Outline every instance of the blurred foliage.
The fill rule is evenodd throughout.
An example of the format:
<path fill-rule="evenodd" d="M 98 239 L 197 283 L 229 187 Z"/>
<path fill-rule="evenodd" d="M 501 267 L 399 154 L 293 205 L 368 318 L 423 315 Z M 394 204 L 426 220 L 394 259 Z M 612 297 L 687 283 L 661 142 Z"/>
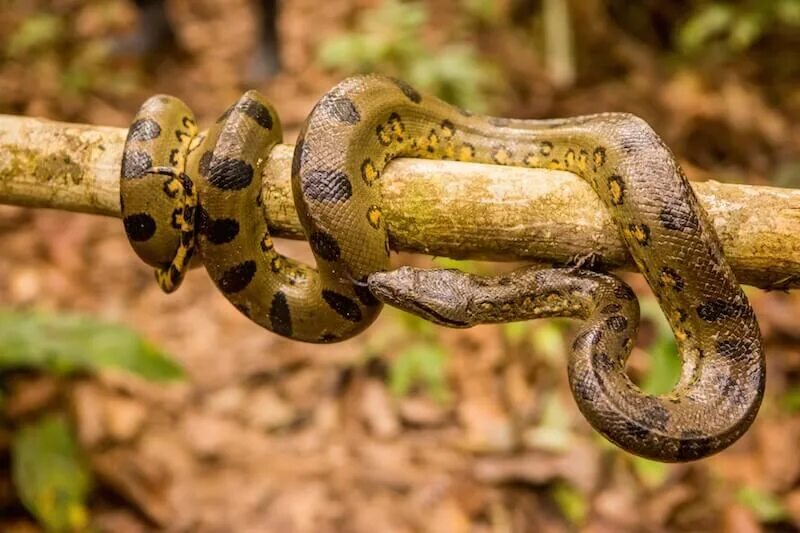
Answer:
<path fill-rule="evenodd" d="M 730 52 L 739 52 L 748 48 L 764 35 L 781 27 L 800 27 L 800 0 L 759 0 L 747 2 L 713 2 L 709 4 L 701 4 L 677 30 L 677 43 L 680 50 L 687 53 L 697 53 L 714 43 L 722 43 Z"/>
<path fill-rule="evenodd" d="M 49 416 L 20 429 L 12 440 L 12 469 L 14 483 L 20 499 L 24 505 L 46 530 L 54 532 L 71 531 L 83 531 L 88 525 L 89 517 L 85 502 L 90 488 L 90 474 L 67 421 L 62 416 Z"/>
<path fill-rule="evenodd" d="M 643 319 L 648 320 L 654 324 L 656 331 L 656 337 L 653 343 L 649 348 L 649 366 L 640 384 L 640 388 L 647 393 L 657 395 L 666 393 L 673 389 L 677 383 L 681 372 L 681 362 L 675 340 L 670 327 L 656 300 L 652 298 L 640 299 L 641 315 Z"/>
<path fill-rule="evenodd" d="M 503 3 L 495 0 L 460 0 L 460 5 L 469 16 L 476 22 L 490 24 L 497 24 L 503 20 Z"/>
<path fill-rule="evenodd" d="M 573 421 L 570 412 L 557 392 L 550 391 L 544 393 L 542 414 L 538 423 L 525 432 L 524 439 L 526 444 L 536 449 L 557 453 L 565 453 L 573 443 Z"/>
<path fill-rule="evenodd" d="M 637 477 L 644 486 L 652 490 L 654 490 L 662 486 L 666 481 L 670 471 L 670 466 L 667 464 L 632 455 L 627 454 L 634 471 Z"/>
<path fill-rule="evenodd" d="M 323 66 L 351 73 L 382 72 L 396 76 L 428 92 L 435 94 L 449 102 L 479 112 L 486 111 L 485 95 L 497 86 L 501 74 L 493 66 L 480 59 L 474 45 L 465 42 L 449 44 L 435 50 L 426 45 L 421 33 L 427 23 L 427 13 L 424 3 L 388 0 L 373 8 L 365 10 L 360 14 L 354 31 L 337 36 L 323 43 L 319 51 L 319 58 Z"/>
<path fill-rule="evenodd" d="M 586 496 L 573 486 L 563 482 L 556 482 L 552 487 L 550 493 L 553 500 L 569 522 L 575 526 L 580 526 L 584 524 L 588 511 L 588 504 Z"/>
<path fill-rule="evenodd" d="M 6 49 L 7 57 L 18 58 L 27 54 L 42 53 L 56 45 L 63 35 L 66 29 L 64 20 L 59 16 L 49 13 L 40 13 L 25 19 L 15 32 L 8 39 Z"/>
<path fill-rule="evenodd" d="M 800 387 L 791 387 L 783 393 L 780 399 L 780 407 L 785 411 L 792 414 L 800 412 Z"/>
<path fill-rule="evenodd" d="M 422 387 L 433 399 L 442 404 L 446 403 L 452 398 L 446 382 L 445 372 L 447 353 L 439 344 L 432 341 L 423 341 L 412 344 L 398 353 L 391 366 L 389 380 L 391 392 L 398 396 L 403 396 L 409 393 L 415 385 Z"/>
<path fill-rule="evenodd" d="M 125 370 L 147 379 L 159 381 L 179 379 L 184 376 L 181 368 L 162 352 L 128 328 L 95 320 L 91 318 L 71 315 L 48 315 L 25 312 L 0 312 L 0 371 L 21 368 L 37 369 L 56 374 L 65 374 L 106 369 Z"/>
<path fill-rule="evenodd" d="M 552 319 L 548 320 L 540 321 L 532 329 L 530 339 L 530 346 L 539 359 L 547 362 L 552 366 L 560 366 L 566 364 L 566 359 L 565 342 L 564 337 L 567 330 L 569 321 L 566 319 Z"/>
<path fill-rule="evenodd" d="M 165 354 L 127 328 L 80 316 L 0 311 L 0 385 L 12 371 L 31 370 L 58 375 L 95 372 L 108 369 L 126 371 L 146 379 L 158 381 L 174 380 L 183 377 L 183 370 Z M 91 473 L 82 456 L 63 408 L 57 405 L 49 413 L 29 422 L 14 433 L 11 446 L 14 485 L 22 503 L 47 531 L 84 531 L 89 520 L 86 502 L 91 482 Z"/>
<path fill-rule="evenodd" d="M 473 274 L 490 274 L 493 267 L 481 262 L 472 260 L 461 260 L 444 257 L 437 257 L 432 260 L 436 268 L 452 269 L 456 269 Z"/>
<path fill-rule="evenodd" d="M 363 360 L 365 364 L 375 358 L 383 357 L 387 353 L 394 354 L 389 363 L 389 389 L 396 396 L 402 397 L 415 392 L 426 394 L 439 403 L 446 404 L 453 398 L 447 383 L 446 372 L 448 357 L 447 351 L 441 346 L 436 333 L 437 326 L 412 314 L 390 307 L 383 312 L 389 317 L 384 326 L 377 328 L 363 352 Z"/>
<path fill-rule="evenodd" d="M 75 39 L 77 21 L 71 12 L 48 9 L 33 13 L 21 21 L 14 31 L 4 39 L 4 48 L 0 50 L 0 58 L 25 64 L 26 68 L 49 75 L 54 65 L 58 64 L 58 89 L 73 97 L 80 97 L 88 93 L 96 93 L 120 96 L 130 94 L 139 84 L 137 70 L 115 68 L 110 62 L 108 42 L 98 39 Z M 113 20 L 113 12 L 109 9 L 96 11 Z"/>
<path fill-rule="evenodd" d="M 775 522 L 780 522 L 788 517 L 788 512 L 779 499 L 774 495 L 768 492 L 753 487 L 747 486 L 739 489 L 736 494 L 738 502 L 752 510 L 759 520 L 766 523 Z"/>

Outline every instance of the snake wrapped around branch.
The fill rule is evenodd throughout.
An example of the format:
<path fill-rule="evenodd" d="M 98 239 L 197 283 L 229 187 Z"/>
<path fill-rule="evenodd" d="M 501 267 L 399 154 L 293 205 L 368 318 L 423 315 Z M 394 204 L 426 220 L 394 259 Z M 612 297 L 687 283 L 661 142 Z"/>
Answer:
<path fill-rule="evenodd" d="M 583 319 L 568 361 L 569 383 L 579 408 L 595 429 L 629 452 L 663 461 L 685 461 L 704 457 L 727 447 L 747 430 L 759 409 L 765 386 L 765 363 L 755 315 L 724 257 L 717 236 L 670 150 L 646 122 L 630 114 L 610 113 L 552 120 L 518 120 L 477 116 L 420 93 L 400 80 L 367 74 L 345 80 L 325 94 L 310 113 L 297 140 L 292 167 L 293 199 L 316 261 L 316 269 L 279 254 L 274 247 L 262 210 L 260 172 L 271 148 L 281 141 L 281 127 L 275 110 L 255 91 L 247 92 L 206 131 L 198 132 L 192 112 L 176 98 L 156 95 L 143 105 L 129 130 L 122 164 L 121 199 L 125 230 L 138 256 L 156 268 L 158 284 L 168 293 L 179 286 L 196 249 L 216 286 L 247 317 L 273 332 L 300 341 L 323 343 L 345 340 L 367 328 L 386 302 L 448 327 L 562 316 Z M 669 395 L 645 395 L 626 374 L 625 365 L 635 341 L 639 319 L 638 303 L 630 287 L 613 275 L 576 268 L 526 269 L 495 277 L 478 277 L 453 270 L 389 269 L 390 246 L 376 184 L 388 162 L 397 157 L 415 157 L 570 170 L 589 182 L 609 211 L 637 265 L 655 293 L 675 335 L 682 360 L 681 378 Z"/>

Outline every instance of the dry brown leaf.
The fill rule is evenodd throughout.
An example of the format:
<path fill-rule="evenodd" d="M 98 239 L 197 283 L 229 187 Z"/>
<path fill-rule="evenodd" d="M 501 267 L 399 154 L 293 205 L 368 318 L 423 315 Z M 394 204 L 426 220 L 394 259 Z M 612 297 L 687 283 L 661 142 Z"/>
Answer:
<path fill-rule="evenodd" d="M 131 449 L 117 448 L 105 451 L 93 453 L 90 457 L 92 468 L 100 482 L 110 487 L 153 521 L 161 525 L 167 524 L 174 511 L 168 496 L 172 479 L 166 466 Z"/>
<path fill-rule="evenodd" d="M 743 506 L 734 504 L 725 509 L 723 515 L 722 529 L 723 533 L 761 533 L 763 529 L 754 515 L 752 511 Z"/>

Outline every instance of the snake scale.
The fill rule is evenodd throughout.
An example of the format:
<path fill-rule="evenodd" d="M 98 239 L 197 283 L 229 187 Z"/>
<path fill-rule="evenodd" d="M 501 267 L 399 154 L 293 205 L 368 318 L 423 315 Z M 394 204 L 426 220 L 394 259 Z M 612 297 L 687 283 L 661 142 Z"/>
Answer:
<path fill-rule="evenodd" d="M 206 131 L 198 132 L 192 114 L 183 103 L 168 96 L 155 96 L 144 104 L 130 128 L 121 166 L 121 201 L 125 229 L 137 255 L 157 269 L 157 281 L 166 292 L 178 287 L 197 246 L 204 265 L 220 291 L 246 316 L 275 333 L 301 341 L 325 343 L 351 338 L 375 320 L 383 301 L 449 327 L 559 316 L 584 319 L 568 361 L 569 384 L 581 412 L 600 433 L 629 452 L 663 461 L 687 461 L 710 455 L 733 443 L 751 424 L 760 406 L 765 384 L 765 364 L 756 317 L 724 257 L 716 234 L 671 152 L 647 123 L 631 114 L 609 113 L 561 119 L 525 120 L 476 116 L 419 92 L 401 80 L 375 75 L 347 78 L 323 96 L 305 121 L 297 141 L 292 166 L 293 198 L 317 264 L 315 269 L 276 252 L 263 213 L 260 173 L 272 146 L 281 141 L 281 127 L 275 111 L 257 92 L 249 91 Z M 667 396 L 645 395 L 628 377 L 624 368 L 636 337 L 640 311 L 633 291 L 615 276 L 577 268 L 525 269 L 497 277 L 479 277 L 452 270 L 424 270 L 406 267 L 389 272 L 390 247 L 377 184 L 388 162 L 397 157 L 417 157 L 568 170 L 586 179 L 607 207 L 635 261 L 658 298 L 675 335 L 683 363 L 680 381 Z"/>

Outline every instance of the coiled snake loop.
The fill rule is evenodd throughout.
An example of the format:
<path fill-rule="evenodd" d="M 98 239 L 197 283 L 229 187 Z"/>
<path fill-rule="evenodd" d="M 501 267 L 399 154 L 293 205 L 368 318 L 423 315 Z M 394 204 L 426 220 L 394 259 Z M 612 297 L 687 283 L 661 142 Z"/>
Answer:
<path fill-rule="evenodd" d="M 197 134 L 191 112 L 175 98 L 156 96 L 143 106 L 130 129 L 122 166 L 121 191 L 124 226 L 138 256 L 157 268 L 159 284 L 168 292 L 178 286 L 197 244 L 206 269 L 223 294 L 251 320 L 283 336 L 307 342 L 332 342 L 349 338 L 366 328 L 378 314 L 381 300 L 450 327 L 554 316 L 583 318 L 568 364 L 570 385 L 580 410 L 594 427 L 613 442 L 634 453 L 663 461 L 689 461 L 717 452 L 736 440 L 752 423 L 764 392 L 765 366 L 756 318 L 724 257 L 713 228 L 669 149 L 645 122 L 629 114 L 611 113 L 554 120 L 512 120 L 473 116 L 394 79 L 373 75 L 348 78 L 328 92 L 310 113 L 297 140 L 292 170 L 294 201 L 317 263 L 315 269 L 278 254 L 274 247 L 262 212 L 260 172 L 271 147 L 282 139 L 277 115 L 257 92 L 248 92 L 207 131 Z M 624 366 L 634 343 L 639 319 L 638 305 L 632 290 L 617 277 L 573 268 L 527 269 L 489 279 L 450 270 L 389 269 L 389 243 L 377 184 L 386 165 L 396 157 L 419 157 L 570 170 L 587 180 L 607 207 L 634 259 L 659 300 L 676 337 L 683 362 L 681 378 L 672 392 L 662 396 L 645 395 L 627 376 Z"/>

